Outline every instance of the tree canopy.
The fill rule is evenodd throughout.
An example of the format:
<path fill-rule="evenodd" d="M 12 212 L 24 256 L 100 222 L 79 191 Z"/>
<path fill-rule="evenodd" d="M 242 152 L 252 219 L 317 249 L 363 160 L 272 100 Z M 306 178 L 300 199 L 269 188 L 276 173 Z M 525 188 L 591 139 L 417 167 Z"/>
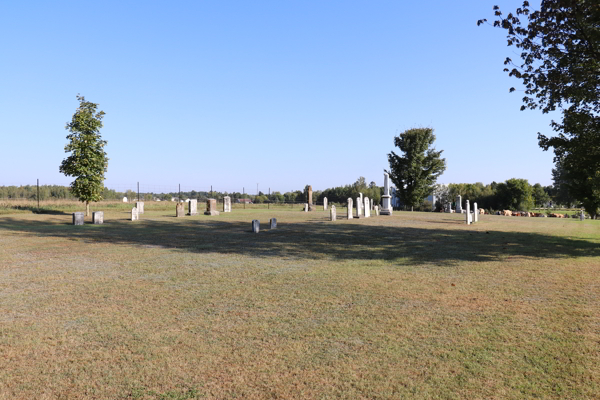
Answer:
<path fill-rule="evenodd" d="M 556 110 L 561 110 L 562 121 L 552 121 L 552 127 L 557 136 L 549 137 L 538 133 L 539 146 L 546 150 L 554 148 L 555 162 L 562 164 L 563 176 L 571 194 L 577 198 L 592 216 L 597 215 L 600 208 L 600 16 L 600 5 L 597 1 L 583 0 L 541 0 L 540 10 L 531 10 L 528 1 L 524 1 L 522 7 L 504 17 L 498 6 L 494 6 L 496 18 L 493 25 L 507 31 L 507 44 L 520 50 L 521 63 L 515 64 L 509 56 L 505 61 L 505 72 L 521 81 L 526 90 L 521 109 L 539 109 L 546 113 Z M 520 20 L 524 16 L 529 20 L 526 27 Z M 478 25 L 487 21 L 483 19 L 478 21 Z"/>
<path fill-rule="evenodd" d="M 440 157 L 443 151 L 437 151 L 431 147 L 435 141 L 435 136 L 432 128 L 414 128 L 405 131 L 394 138 L 394 145 L 400 149 L 403 154 L 398 155 L 392 151 L 388 156 L 390 168 L 389 175 L 403 203 L 407 206 L 413 207 L 422 204 L 423 200 L 434 191 L 437 178 L 443 173 L 446 167 L 445 159 Z"/>
<path fill-rule="evenodd" d="M 71 153 L 61 164 L 59 170 L 67 176 L 77 177 L 71 184 L 71 193 L 81 201 L 86 203 L 86 214 L 89 215 L 89 203 L 102 200 L 104 188 L 104 174 L 107 170 L 108 158 L 104 148 L 107 142 L 101 139 L 100 130 L 103 126 L 102 120 L 105 113 L 97 110 L 98 105 L 85 100 L 84 96 L 76 96 L 80 103 L 70 122 L 65 127 L 70 132 L 67 136 L 69 142 L 64 148 L 66 153 Z"/>

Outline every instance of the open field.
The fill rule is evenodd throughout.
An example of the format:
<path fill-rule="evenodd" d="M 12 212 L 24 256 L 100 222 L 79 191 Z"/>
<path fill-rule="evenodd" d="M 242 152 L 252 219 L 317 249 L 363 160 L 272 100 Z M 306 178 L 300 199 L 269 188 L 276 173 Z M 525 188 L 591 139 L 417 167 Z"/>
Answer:
<path fill-rule="evenodd" d="M 338 209 L 338 222 L 328 222 L 326 212 L 303 213 L 298 208 L 238 209 L 229 214 L 175 218 L 174 204 L 148 203 L 141 221 L 127 221 L 131 204 L 105 208 L 105 225 L 72 226 L 69 212 L 82 210 L 82 205 L 47 207 L 42 215 L 25 208 L 0 215 L 0 399 L 409 399 L 594 399 L 600 392 L 600 221 L 480 215 L 480 223 L 467 227 L 461 214 L 395 212 L 394 216 L 344 221 L 345 210 Z M 261 219 L 261 233 L 250 233 L 250 220 Z M 264 229 L 273 216 L 279 221 L 277 230 Z"/>

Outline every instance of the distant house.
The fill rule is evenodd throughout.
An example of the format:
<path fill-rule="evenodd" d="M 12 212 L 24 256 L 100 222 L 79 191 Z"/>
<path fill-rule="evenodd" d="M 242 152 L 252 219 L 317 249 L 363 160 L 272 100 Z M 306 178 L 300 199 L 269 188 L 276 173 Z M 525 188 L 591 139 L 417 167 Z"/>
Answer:
<path fill-rule="evenodd" d="M 252 203 L 251 199 L 237 199 L 237 203 L 243 203 L 252 204 Z"/>

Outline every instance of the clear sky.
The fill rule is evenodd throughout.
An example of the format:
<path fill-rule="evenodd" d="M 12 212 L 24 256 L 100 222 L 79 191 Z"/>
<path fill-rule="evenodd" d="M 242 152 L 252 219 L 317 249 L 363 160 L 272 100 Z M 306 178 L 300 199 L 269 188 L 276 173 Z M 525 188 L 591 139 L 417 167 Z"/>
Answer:
<path fill-rule="evenodd" d="M 413 2 L 395 1 L 101 1 L 0 1 L 0 185 L 41 183 L 68 184 L 72 179 L 59 174 L 67 132 L 64 128 L 78 106 L 76 96 L 79 92 L 106 112 L 102 134 L 110 160 L 105 185 L 120 190 L 133 187 L 138 181 L 149 190 L 170 191 L 177 187 L 229 191 L 266 191 L 302 189 L 308 183 L 316 190 L 352 183 L 360 176 L 381 185 L 394 136 L 411 127 L 427 126 L 435 129 L 437 150 L 443 149 L 448 166 L 439 183 L 500 182 L 514 177 L 528 179 L 530 183 L 551 184 L 552 152 L 544 152 L 537 146 L 537 132 L 550 134 L 550 116 L 537 111 L 520 111 L 522 91 L 509 94 L 508 87 L 520 84 L 502 71 L 505 56 L 519 57 L 507 46 L 504 31 L 487 26 L 476 27 L 479 18 L 493 19 L 492 5 L 497 4 L 508 13 L 523 1 L 483 0 Z"/>

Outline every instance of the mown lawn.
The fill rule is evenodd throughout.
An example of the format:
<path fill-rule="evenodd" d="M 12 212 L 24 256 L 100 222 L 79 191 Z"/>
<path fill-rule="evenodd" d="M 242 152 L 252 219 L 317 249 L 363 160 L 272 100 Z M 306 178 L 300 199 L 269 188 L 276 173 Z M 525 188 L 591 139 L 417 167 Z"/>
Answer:
<path fill-rule="evenodd" d="M 344 221 L 345 210 L 338 208 L 338 222 L 329 222 L 325 211 L 305 213 L 296 208 L 238 209 L 228 214 L 175 218 L 174 205 L 146 203 L 142 221 L 128 222 L 127 205 L 106 208 L 104 225 L 71 226 L 71 208 L 57 206 L 40 215 L 27 210 L 0 215 L 0 399 L 398 399 L 405 398 L 428 399 L 594 399 L 600 392 L 600 221 L 541 218 L 482 216 L 478 224 L 467 227 L 459 214 L 395 212 L 394 216 Z M 252 218 L 262 221 L 259 235 L 249 232 Z M 267 230 L 268 220 L 274 216 L 279 221 L 277 230 Z"/>

